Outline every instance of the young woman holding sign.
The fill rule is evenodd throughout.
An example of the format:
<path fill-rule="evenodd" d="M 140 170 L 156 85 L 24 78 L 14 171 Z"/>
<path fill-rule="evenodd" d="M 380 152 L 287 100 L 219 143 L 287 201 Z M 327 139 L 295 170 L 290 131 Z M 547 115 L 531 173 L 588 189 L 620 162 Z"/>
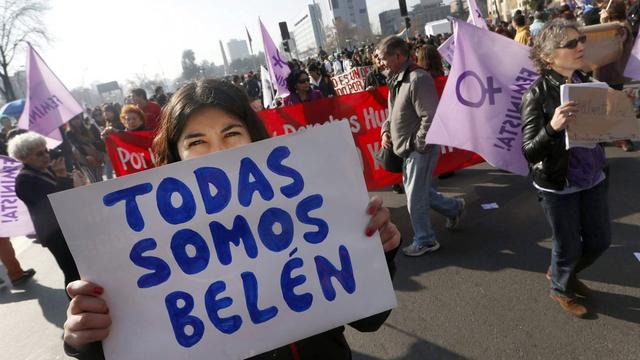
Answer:
<path fill-rule="evenodd" d="M 194 158 L 223 150 L 238 147 L 269 137 L 261 121 L 250 106 L 249 100 L 243 90 L 231 84 L 216 80 L 204 80 L 187 84 L 177 92 L 163 110 L 160 129 L 154 143 L 158 165 L 162 165 Z M 100 341 L 108 336 L 111 323 L 108 306 L 101 295 L 105 290 L 99 285 L 80 280 L 70 283 L 66 290 L 72 299 L 67 311 L 64 339 L 67 354 L 82 359 L 103 359 Z M 343 333 L 345 327 L 339 327 L 255 357 L 255 359 L 351 359 L 351 352 Z M 367 211 L 371 218 L 365 232 L 368 237 L 379 231 L 390 273 L 395 273 L 393 258 L 400 243 L 400 232 L 390 220 L 390 211 L 383 207 L 381 198 L 372 198 L 368 205 Z M 388 311 L 349 324 L 360 331 L 376 331 L 388 317 Z"/>
<path fill-rule="evenodd" d="M 587 297 L 590 289 L 575 276 L 590 265 L 609 247 L 611 238 L 607 182 L 604 170 L 606 161 L 603 148 L 596 144 L 592 148 L 576 147 L 566 150 L 565 130 L 576 118 L 578 104 L 572 101 L 561 105 L 560 86 L 566 83 L 589 82 L 589 78 L 579 70 L 584 66 L 583 57 L 586 39 L 579 31 L 574 23 L 559 19 L 547 23 L 538 35 L 531 51 L 531 58 L 541 74 L 524 95 L 521 106 L 523 142 L 522 151 L 529 163 L 539 198 L 552 231 L 553 246 L 550 270 L 546 276 L 551 279 L 551 298 L 560 304 L 563 309 L 574 316 L 585 317 L 587 310 L 578 297 Z"/>

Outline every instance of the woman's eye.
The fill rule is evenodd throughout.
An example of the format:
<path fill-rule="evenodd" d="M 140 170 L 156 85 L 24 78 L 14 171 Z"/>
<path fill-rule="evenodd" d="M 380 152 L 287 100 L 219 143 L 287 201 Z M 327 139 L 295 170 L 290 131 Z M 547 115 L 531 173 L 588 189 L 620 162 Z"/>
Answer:
<path fill-rule="evenodd" d="M 241 134 L 240 132 L 235 131 L 231 131 L 224 134 L 224 136 L 225 138 L 230 137 L 237 136 Z"/>
<path fill-rule="evenodd" d="M 205 142 L 202 140 L 194 140 L 196 141 L 189 142 L 187 146 L 187 148 L 190 148 L 197 145 L 203 144 Z"/>

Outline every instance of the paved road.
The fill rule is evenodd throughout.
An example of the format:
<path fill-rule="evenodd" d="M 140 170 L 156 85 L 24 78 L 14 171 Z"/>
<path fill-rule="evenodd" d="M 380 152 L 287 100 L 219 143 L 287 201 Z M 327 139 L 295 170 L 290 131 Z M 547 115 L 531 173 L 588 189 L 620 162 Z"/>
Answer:
<path fill-rule="evenodd" d="M 467 201 L 467 212 L 458 232 L 447 232 L 444 228 L 444 219 L 434 214 L 433 220 L 442 248 L 436 253 L 417 258 L 397 257 L 398 272 L 394 281 L 399 305 L 382 328 L 377 333 L 361 334 L 349 329 L 347 335 L 356 359 L 575 359 L 640 359 L 640 262 L 632 254 L 640 251 L 640 152 L 624 153 L 615 148 L 607 148 L 611 166 L 610 205 L 613 222 L 613 245 L 597 263 L 581 276 L 595 292 L 588 304 L 595 310 L 591 319 L 581 320 L 566 315 L 548 296 L 548 281 L 543 277 L 550 258 L 550 232 L 528 179 L 501 172 L 484 165 L 461 171 L 449 179 L 440 181 L 440 190 L 448 195 L 464 196 Z M 62 276 L 48 252 L 24 238 L 13 239 L 23 266 L 37 268 L 36 280 L 23 290 L 0 290 L 0 359 L 25 360 L 66 359 L 60 345 L 66 300 L 62 287 Z M 378 193 L 384 198 L 403 234 L 406 243 L 412 236 L 404 196 L 384 191 Z M 496 202 L 499 209 L 483 210 L 480 205 Z"/>

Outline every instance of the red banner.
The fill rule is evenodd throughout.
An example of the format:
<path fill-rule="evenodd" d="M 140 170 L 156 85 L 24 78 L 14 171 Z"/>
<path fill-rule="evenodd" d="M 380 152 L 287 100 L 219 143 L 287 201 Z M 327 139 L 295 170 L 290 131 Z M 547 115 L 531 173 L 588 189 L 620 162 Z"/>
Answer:
<path fill-rule="evenodd" d="M 151 151 L 151 147 L 153 139 L 153 131 L 136 131 L 134 132 L 112 132 L 105 140 L 106 148 L 114 169 L 116 176 L 122 176 L 142 171 L 154 167 L 154 159 Z"/>
<path fill-rule="evenodd" d="M 356 146 L 359 153 L 366 183 L 369 191 L 402 182 L 401 174 L 386 172 L 373 155 L 380 150 L 380 133 L 382 125 L 388 116 L 387 103 L 388 87 L 380 87 L 373 90 L 337 97 L 320 99 L 311 103 L 298 104 L 286 107 L 262 111 L 258 114 L 264 122 L 267 130 L 271 136 L 291 134 L 330 121 L 345 120 L 349 122 Z M 112 133 L 106 140 L 107 150 L 117 177 L 141 171 L 153 167 L 153 157 L 151 153 L 152 132 L 148 131 Z M 440 157 L 433 176 L 474 165 L 484 161 L 479 155 L 468 151 L 442 146 Z M 331 139 L 327 139 L 326 145 L 331 147 Z M 442 85 L 446 79 L 439 79 Z"/>
<path fill-rule="evenodd" d="M 266 110 L 258 113 L 264 122 L 269 133 L 273 136 L 289 134 L 299 131 L 330 121 L 345 120 L 349 122 L 360 157 L 368 189 L 372 190 L 382 188 L 402 181 L 400 174 L 386 172 L 375 159 L 374 154 L 380 150 L 380 133 L 382 125 L 388 116 L 387 102 L 388 87 L 380 87 L 373 90 L 332 98 L 324 98 L 311 103 L 299 104 L 277 109 Z M 437 175 L 470 166 L 485 161 L 475 153 L 448 147 L 441 147 L 442 154 L 433 175 Z M 327 146 L 331 146 L 331 139 L 327 139 Z"/>

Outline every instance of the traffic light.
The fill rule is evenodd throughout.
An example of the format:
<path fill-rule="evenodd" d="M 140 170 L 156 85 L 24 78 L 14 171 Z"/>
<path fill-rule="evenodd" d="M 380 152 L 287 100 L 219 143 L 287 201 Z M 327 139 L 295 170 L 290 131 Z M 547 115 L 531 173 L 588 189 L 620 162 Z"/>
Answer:
<path fill-rule="evenodd" d="M 408 17 L 405 18 L 405 23 L 406 29 L 410 29 L 411 27 L 411 25 L 410 18 Z"/>
<path fill-rule="evenodd" d="M 290 48 L 288 40 L 285 40 L 281 43 L 283 43 L 283 48 L 285 52 L 290 53 Z"/>

